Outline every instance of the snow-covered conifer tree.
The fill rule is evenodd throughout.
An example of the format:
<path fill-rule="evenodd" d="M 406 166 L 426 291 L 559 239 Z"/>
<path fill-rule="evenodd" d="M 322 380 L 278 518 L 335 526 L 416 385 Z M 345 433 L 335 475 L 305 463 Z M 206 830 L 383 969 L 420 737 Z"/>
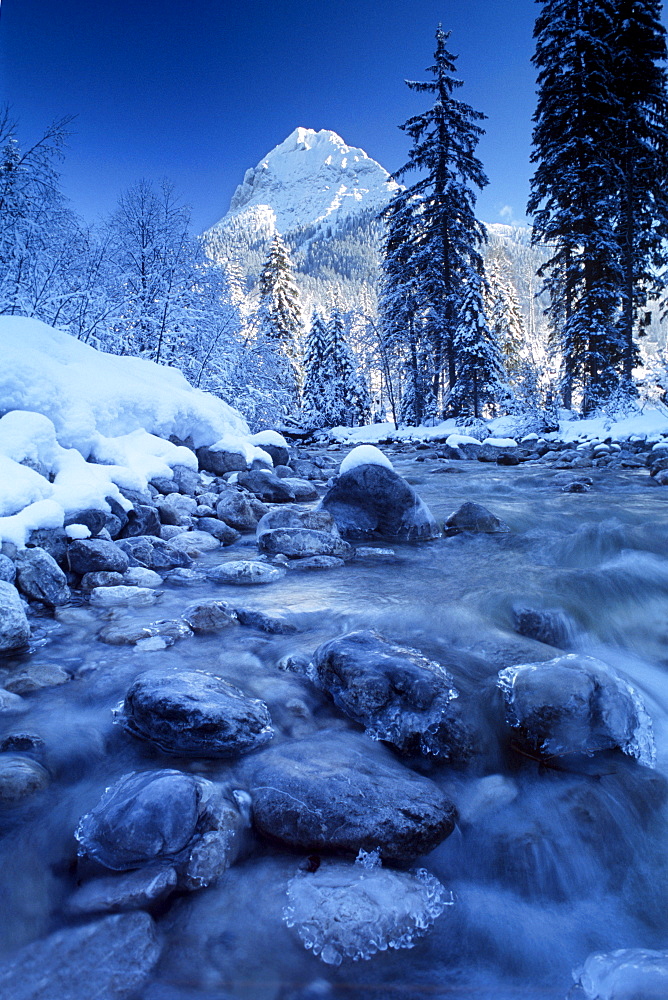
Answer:
<path fill-rule="evenodd" d="M 435 62 L 428 70 L 434 79 L 424 82 L 407 82 L 411 90 L 434 95 L 434 103 L 428 110 L 411 118 L 401 127 L 413 141 L 407 163 L 394 175 L 399 178 L 414 170 L 420 172 L 419 180 L 395 197 L 387 212 L 388 241 L 400 242 L 399 231 L 403 231 L 405 247 L 400 253 L 409 274 L 418 274 L 421 303 L 419 339 L 413 334 L 409 350 L 416 354 L 409 362 L 417 364 L 426 344 L 432 360 L 431 400 L 438 401 L 444 374 L 452 390 L 458 377 L 458 357 L 456 344 L 457 304 L 463 288 L 484 267 L 478 247 L 486 238 L 485 230 L 474 214 L 475 190 L 488 184 L 480 161 L 474 153 L 483 130 L 478 124 L 485 116 L 453 96 L 462 83 L 454 75 L 456 57 L 445 48 L 449 36 L 439 24 L 436 34 Z M 411 393 L 419 398 L 417 379 Z"/>
<path fill-rule="evenodd" d="M 536 50 L 532 60 L 538 69 L 538 104 L 534 122 L 532 161 L 536 164 L 527 211 L 534 214 L 534 241 L 552 246 L 552 256 L 542 270 L 552 299 L 552 320 L 559 318 L 558 328 L 564 360 L 564 399 L 568 406 L 573 383 L 579 384 L 586 413 L 603 404 L 616 391 L 624 349 L 623 338 L 617 322 L 622 273 L 615 221 L 618 208 L 619 170 L 615 152 L 617 126 L 621 105 L 615 79 L 613 35 L 615 30 L 617 0 L 539 0 L 544 5 L 535 26 Z"/>
<path fill-rule="evenodd" d="M 302 329 L 301 307 L 289 252 L 280 235 L 275 234 L 259 280 L 260 302 L 257 314 L 257 347 L 267 349 L 273 354 L 278 385 L 290 395 L 296 406 L 299 396 L 301 379 L 300 360 L 301 353 L 300 344 Z"/>
<path fill-rule="evenodd" d="M 485 408 L 493 408 L 504 394 L 506 377 L 500 347 L 487 322 L 480 279 L 473 278 L 469 283 L 460 302 L 458 322 L 455 335 L 457 354 L 459 361 L 459 375 L 453 391 L 454 403 L 458 412 L 468 414 L 476 418 L 481 417 Z"/>
<path fill-rule="evenodd" d="M 303 361 L 304 379 L 302 401 L 302 409 L 303 419 L 307 426 L 315 428 L 326 426 L 326 419 L 322 409 L 326 390 L 327 373 L 325 367 L 327 332 L 326 326 L 321 314 L 316 309 L 313 314 L 311 325 L 306 338 L 304 357 Z"/>

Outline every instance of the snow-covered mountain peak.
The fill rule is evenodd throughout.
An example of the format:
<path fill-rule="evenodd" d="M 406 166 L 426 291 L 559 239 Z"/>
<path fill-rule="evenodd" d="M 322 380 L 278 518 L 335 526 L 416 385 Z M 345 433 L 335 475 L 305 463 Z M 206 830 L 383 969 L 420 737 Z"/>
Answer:
<path fill-rule="evenodd" d="M 319 131 L 299 126 L 254 167 L 247 170 L 243 180 L 233 195 L 229 212 L 215 229 L 257 207 L 264 206 L 274 214 L 276 230 L 283 234 L 300 227 L 314 225 L 325 221 L 337 224 L 348 215 L 370 208 L 377 211 L 387 203 L 398 186 L 384 168 L 359 148 L 348 146 L 341 137 L 331 130 L 323 129 Z"/>

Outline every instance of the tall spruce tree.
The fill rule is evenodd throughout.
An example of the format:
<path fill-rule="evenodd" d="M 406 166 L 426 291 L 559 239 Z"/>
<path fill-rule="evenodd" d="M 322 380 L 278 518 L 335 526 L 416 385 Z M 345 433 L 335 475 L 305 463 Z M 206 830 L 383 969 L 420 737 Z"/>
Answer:
<path fill-rule="evenodd" d="M 367 386 L 359 370 L 347 339 L 342 314 L 334 308 L 326 327 L 322 375 L 324 384 L 322 411 L 327 425 L 332 426 L 337 425 L 354 426 L 363 424 L 368 420 L 370 412 L 370 401 Z"/>
<path fill-rule="evenodd" d="M 648 297 L 657 297 L 663 283 L 661 276 L 667 262 L 668 218 L 668 111 L 666 63 L 666 32 L 661 19 L 661 0 L 614 0 L 611 47 L 613 77 L 616 100 L 615 144 L 613 148 L 618 171 L 618 206 L 616 231 L 622 272 L 620 325 L 623 344 L 622 378 L 625 392 L 635 394 L 631 375 L 638 355 L 634 341 L 634 328 L 638 314 L 645 308 Z"/>
<path fill-rule="evenodd" d="M 459 376 L 453 391 L 457 412 L 478 418 L 482 417 L 485 408 L 492 411 L 506 392 L 506 375 L 500 346 L 486 319 L 483 297 L 485 290 L 483 282 L 476 275 L 470 281 L 461 300 L 458 312 L 459 318 L 455 334 L 455 340 L 459 364 Z"/>
<path fill-rule="evenodd" d="M 444 374 L 452 390 L 457 380 L 458 362 L 455 334 L 461 291 L 471 278 L 482 273 L 483 263 L 478 248 L 486 239 L 485 229 L 475 216 L 475 188 L 483 188 L 488 182 L 475 150 L 483 130 L 477 123 L 486 117 L 454 97 L 454 93 L 463 83 L 454 76 L 456 57 L 445 48 L 449 35 L 438 25 L 434 63 L 428 70 L 434 78 L 426 82 L 406 81 L 410 89 L 434 95 L 434 104 L 423 113 L 412 117 L 400 127 L 409 135 L 413 143 L 407 163 L 396 173 L 398 179 L 415 170 L 421 175 L 415 184 L 397 194 L 384 214 L 387 225 L 385 273 L 389 281 L 394 276 L 408 290 L 417 275 L 419 286 L 419 314 L 413 312 L 417 324 L 410 333 L 409 360 L 413 374 L 409 391 L 416 397 L 413 406 L 414 413 L 427 415 L 427 406 L 435 410 Z M 431 401 L 426 399 L 417 374 L 426 354 L 431 358 Z"/>
<path fill-rule="evenodd" d="M 313 314 L 311 324 L 306 339 L 303 363 L 304 379 L 302 402 L 302 418 L 307 426 L 313 428 L 320 428 L 326 425 L 326 418 L 323 412 L 325 395 L 327 391 L 327 373 L 325 365 L 327 346 L 327 329 L 322 316 L 316 309 Z"/>
<path fill-rule="evenodd" d="M 296 405 L 299 397 L 301 380 L 300 343 L 302 329 L 301 308 L 289 251 L 280 235 L 276 233 L 260 276 L 260 301 L 257 317 L 257 346 L 259 350 L 264 349 L 273 355 L 273 362 L 280 387 L 290 394 Z"/>
<path fill-rule="evenodd" d="M 616 181 L 616 169 L 611 152 L 614 142 L 618 100 L 614 86 L 610 43 L 614 20 L 613 0 L 538 0 L 544 5 L 535 25 L 536 50 L 532 60 L 538 70 L 538 103 L 534 123 L 532 162 L 536 164 L 527 211 L 534 214 L 533 241 L 550 244 L 554 253 L 542 270 L 552 299 L 552 318 L 560 317 L 560 333 L 564 362 L 564 398 L 569 403 L 574 381 L 580 385 L 585 411 L 591 411 L 608 399 L 617 386 L 622 347 L 616 320 L 621 272 L 614 228 Z"/>

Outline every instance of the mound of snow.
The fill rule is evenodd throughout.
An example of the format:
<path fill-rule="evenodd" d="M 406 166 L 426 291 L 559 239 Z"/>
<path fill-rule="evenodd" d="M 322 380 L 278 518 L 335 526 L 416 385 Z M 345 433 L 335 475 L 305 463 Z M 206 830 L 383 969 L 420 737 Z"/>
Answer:
<path fill-rule="evenodd" d="M 195 446 L 209 445 L 227 433 L 247 435 L 249 431 L 244 419 L 222 400 L 192 387 L 178 370 L 139 358 L 105 354 L 37 320 L 20 317 L 0 317 L 0 404 L 2 411 L 25 410 L 43 414 L 53 422 L 60 445 L 74 447 L 85 457 L 89 456 L 100 436 L 117 437 L 140 429 L 163 438 L 174 435 L 181 439 L 191 437 Z"/>
<path fill-rule="evenodd" d="M 378 465 L 393 470 L 392 463 L 382 451 L 373 445 L 364 444 L 355 448 L 342 460 L 338 474 L 342 475 L 359 466 L 366 465 Z"/>
<path fill-rule="evenodd" d="M 0 538 L 22 546 L 33 529 L 60 527 L 66 514 L 84 508 L 110 509 L 105 498 L 112 497 L 127 509 L 132 505 L 120 494 L 120 488 L 143 490 L 153 477 L 171 477 L 171 470 L 180 464 L 197 470 L 197 459 L 191 450 L 166 440 L 171 434 L 182 439 L 190 437 L 196 447 L 234 436 L 253 454 L 260 450 L 244 443 L 249 429 L 241 416 L 218 398 L 192 388 L 178 371 L 139 358 L 108 356 L 36 320 L 19 317 L 1 317 L 0 322 L 0 438 Z"/>

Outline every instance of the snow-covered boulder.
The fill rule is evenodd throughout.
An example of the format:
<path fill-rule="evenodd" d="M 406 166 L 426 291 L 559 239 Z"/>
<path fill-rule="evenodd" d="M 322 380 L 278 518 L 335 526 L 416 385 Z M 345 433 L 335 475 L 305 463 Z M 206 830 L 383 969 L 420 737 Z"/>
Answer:
<path fill-rule="evenodd" d="M 206 757 L 225 757 L 238 755 L 265 745 L 274 736 L 269 713 L 264 702 L 247 696 L 237 688 L 214 676 L 199 671 L 181 670 L 167 672 L 152 670 L 143 673 L 133 682 L 116 714 L 116 720 L 130 733 L 157 746 L 163 752 L 183 756 Z"/>
<path fill-rule="evenodd" d="M 531 752 L 547 757 L 579 752 L 586 753 L 618 748 L 646 765 L 653 766 L 655 751 L 652 724 L 639 694 L 628 682 L 600 660 L 581 654 L 567 654 L 545 662 L 529 663 L 506 668 L 498 674 L 498 683 L 504 698 L 507 723 L 512 727 L 519 743 Z"/>
<path fill-rule="evenodd" d="M 175 469 L 197 470 L 197 460 L 193 451 L 168 439 L 189 440 L 196 447 L 209 446 L 230 436 L 243 442 L 249 431 L 242 417 L 217 397 L 192 388 L 178 370 L 135 357 L 107 355 L 36 320 L 19 317 L 0 317 L 0 441 L 0 536 L 22 547 L 33 529 L 60 528 L 68 514 L 87 508 L 109 512 L 109 497 L 125 511 L 133 506 L 120 492 L 121 488 L 141 493 L 155 477 L 171 478 Z M 246 445 L 252 454 L 261 452 L 256 446 Z"/>
<path fill-rule="evenodd" d="M 373 446 L 359 446 L 342 462 L 340 474 L 321 501 L 320 508 L 331 513 L 343 538 L 365 540 L 374 538 L 413 542 L 431 539 L 439 535 L 439 529 L 429 509 L 409 484 L 395 472 L 386 456 Z"/>
<path fill-rule="evenodd" d="M 414 650 L 389 642 L 375 631 L 356 631 L 326 642 L 317 648 L 307 671 L 309 677 L 316 686 L 327 693 L 345 714 L 364 726 L 367 734 L 374 739 L 389 742 L 399 750 L 408 753 L 422 753 L 448 759 L 471 756 L 474 736 L 461 718 L 453 679 L 445 668 Z"/>

